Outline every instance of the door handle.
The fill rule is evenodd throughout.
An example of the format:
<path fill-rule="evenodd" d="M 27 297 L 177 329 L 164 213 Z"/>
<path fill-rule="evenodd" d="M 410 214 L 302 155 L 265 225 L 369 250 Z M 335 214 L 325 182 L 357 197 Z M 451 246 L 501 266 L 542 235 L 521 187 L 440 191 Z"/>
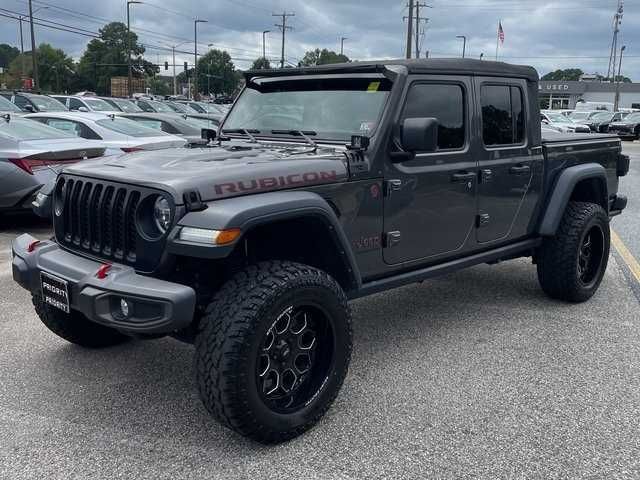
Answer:
<path fill-rule="evenodd" d="M 531 170 L 530 166 L 526 165 L 520 165 L 512 167 L 509 169 L 509 173 L 515 175 L 527 175 L 529 174 Z"/>
<path fill-rule="evenodd" d="M 451 178 L 451 181 L 455 183 L 465 183 L 473 181 L 476 177 L 476 173 L 463 172 L 460 172 L 453 174 Z"/>

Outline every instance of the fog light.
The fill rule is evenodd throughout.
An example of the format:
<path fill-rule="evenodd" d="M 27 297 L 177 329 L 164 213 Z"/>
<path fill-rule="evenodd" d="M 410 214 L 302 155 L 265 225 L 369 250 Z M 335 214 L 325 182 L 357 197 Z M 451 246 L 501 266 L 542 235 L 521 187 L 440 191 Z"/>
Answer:
<path fill-rule="evenodd" d="M 122 298 L 120 301 L 120 312 L 123 318 L 129 318 L 130 312 L 130 305 L 127 301 L 126 299 Z"/>

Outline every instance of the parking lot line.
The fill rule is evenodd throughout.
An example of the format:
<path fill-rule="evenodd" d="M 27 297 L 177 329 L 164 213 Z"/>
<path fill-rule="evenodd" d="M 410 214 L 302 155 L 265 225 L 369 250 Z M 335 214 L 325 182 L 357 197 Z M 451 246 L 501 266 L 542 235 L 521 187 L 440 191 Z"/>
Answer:
<path fill-rule="evenodd" d="M 611 240 L 615 248 L 629 268 L 638 283 L 640 283 L 640 264 L 629 250 L 621 239 L 612 228 L 611 231 Z"/>

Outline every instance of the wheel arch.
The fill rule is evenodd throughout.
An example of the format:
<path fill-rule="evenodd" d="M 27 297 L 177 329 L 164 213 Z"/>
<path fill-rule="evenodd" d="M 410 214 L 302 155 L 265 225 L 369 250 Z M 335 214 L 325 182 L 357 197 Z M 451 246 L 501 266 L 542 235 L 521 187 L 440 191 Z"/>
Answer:
<path fill-rule="evenodd" d="M 601 165 L 596 163 L 590 163 L 569 167 L 561 172 L 550 193 L 549 200 L 543 213 L 539 228 L 539 234 L 543 236 L 551 236 L 555 235 L 565 210 L 570 201 L 579 201 L 599 204 L 608 214 L 609 210 L 607 181 L 605 168 Z"/>
<path fill-rule="evenodd" d="M 169 252 L 181 255 L 211 259 L 221 259 L 232 256 L 246 256 L 254 262 L 269 260 L 287 260 L 305 263 L 325 271 L 333 276 L 345 291 L 358 290 L 361 285 L 361 278 L 352 249 L 339 221 L 339 212 L 317 193 L 305 191 L 286 191 L 265 193 L 210 202 L 206 210 L 199 212 L 190 212 L 181 219 L 169 242 Z M 178 241 L 179 228 L 184 226 L 220 230 L 239 228 L 242 234 L 232 245 L 223 247 L 199 246 Z"/>

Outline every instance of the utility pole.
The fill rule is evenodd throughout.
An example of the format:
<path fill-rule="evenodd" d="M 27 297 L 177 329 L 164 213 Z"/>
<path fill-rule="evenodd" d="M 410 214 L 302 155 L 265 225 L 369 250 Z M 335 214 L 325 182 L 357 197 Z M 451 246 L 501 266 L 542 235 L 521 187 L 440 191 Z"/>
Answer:
<path fill-rule="evenodd" d="M 272 16 L 277 17 L 282 17 L 282 24 L 275 24 L 275 26 L 281 29 L 282 33 L 282 43 L 281 64 L 281 68 L 284 68 L 285 60 L 285 36 L 287 30 L 292 30 L 292 27 L 286 25 L 287 18 L 295 16 L 295 13 L 287 13 L 284 10 L 282 14 L 272 14 Z"/>
<path fill-rule="evenodd" d="M 616 86 L 616 91 L 614 105 L 614 111 L 617 112 L 619 108 L 620 96 L 621 71 L 622 60 L 623 58 L 623 53 L 626 49 L 626 46 L 623 45 L 620 50 L 620 56 L 619 61 L 618 74 L 616 80 L 617 81 Z"/>
<path fill-rule="evenodd" d="M 429 19 L 420 17 L 420 7 L 427 8 L 433 8 L 433 7 L 424 3 L 421 4 L 418 0 L 415 4 L 415 18 L 416 23 L 415 26 L 415 50 L 416 52 L 415 57 L 420 59 L 420 36 L 421 38 L 420 28 L 421 22 L 427 23 Z"/>
<path fill-rule="evenodd" d="M 465 58 L 466 52 L 466 36 L 464 35 L 459 35 L 455 37 L 463 40 L 463 47 L 462 58 Z"/>
<path fill-rule="evenodd" d="M 207 23 L 207 20 L 199 19 L 195 18 L 194 21 L 194 56 L 195 60 L 194 83 L 194 92 L 193 99 L 197 101 L 199 98 L 199 92 L 198 71 L 198 65 L 197 42 L 197 27 L 198 23 Z"/>
<path fill-rule="evenodd" d="M 412 47 L 413 21 L 413 14 L 414 2 L 413 0 L 409 0 L 408 5 L 408 16 L 406 17 L 408 22 L 407 30 L 406 53 L 406 59 L 410 59 L 412 56 Z"/>
<path fill-rule="evenodd" d="M 617 43 L 618 35 L 622 21 L 624 9 L 624 0 L 618 0 L 617 8 L 613 20 L 613 38 L 611 46 L 611 50 L 607 74 L 607 78 L 613 83 L 615 80 L 615 74 L 617 54 Z"/>
<path fill-rule="evenodd" d="M 37 64 L 37 57 L 35 37 L 34 30 L 33 17 L 32 0 L 29 0 L 28 4 L 29 8 L 30 26 L 31 40 L 32 48 L 31 57 L 32 55 L 33 77 L 34 81 L 33 84 L 33 89 L 35 90 L 37 85 L 39 89 L 39 80 Z"/>
<path fill-rule="evenodd" d="M 344 41 L 348 39 L 347 37 L 341 37 L 341 44 L 340 51 L 340 55 L 344 55 Z"/>
<path fill-rule="evenodd" d="M 133 93 L 132 78 L 131 51 L 131 42 L 130 19 L 130 5 L 135 4 L 140 4 L 143 2 L 136 0 L 127 0 L 127 44 L 128 66 L 128 83 L 127 85 L 128 97 L 131 98 Z"/>
<path fill-rule="evenodd" d="M 262 45 L 263 55 L 263 59 L 266 59 L 266 34 L 270 33 L 270 30 L 266 30 L 262 32 Z"/>

